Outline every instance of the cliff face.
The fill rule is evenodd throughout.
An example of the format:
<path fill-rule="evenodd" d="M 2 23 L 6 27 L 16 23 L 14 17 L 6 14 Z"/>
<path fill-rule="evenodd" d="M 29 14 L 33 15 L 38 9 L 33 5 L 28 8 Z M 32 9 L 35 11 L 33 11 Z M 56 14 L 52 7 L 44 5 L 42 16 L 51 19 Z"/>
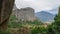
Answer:
<path fill-rule="evenodd" d="M 34 17 L 34 10 L 32 8 L 26 7 L 28 8 L 23 8 L 18 11 L 17 14 L 18 18 L 21 19 L 26 19 L 24 20 Z"/>
<path fill-rule="evenodd" d="M 17 10 L 15 5 L 14 9 L 15 7 L 15 10 L 13 10 L 14 15 L 18 18 L 19 21 L 20 19 L 23 20 L 30 20 L 28 21 L 32 20 L 35 20 L 35 15 L 34 17 L 35 13 L 34 15 L 34 9 L 33 9 L 29 7 L 18 9 Z"/>
<path fill-rule="evenodd" d="M 7 24 L 11 13 L 12 13 L 13 3 L 14 5 L 14 0 L 0 0 L 0 27 L 3 31 L 4 30 L 7 28 Z"/>
<path fill-rule="evenodd" d="M 14 5 L 14 0 L 2 0 L 2 4 L 1 8 L 2 6 L 0 13 L 1 11 L 0 15 L 1 13 L 1 22 L 2 22 L 6 19 L 8 19 L 12 11 L 13 3 Z"/>

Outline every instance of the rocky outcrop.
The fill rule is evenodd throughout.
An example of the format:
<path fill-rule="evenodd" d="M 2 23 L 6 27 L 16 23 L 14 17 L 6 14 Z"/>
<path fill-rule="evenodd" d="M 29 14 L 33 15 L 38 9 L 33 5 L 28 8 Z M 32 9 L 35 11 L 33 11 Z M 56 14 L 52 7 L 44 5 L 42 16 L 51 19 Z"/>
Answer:
<path fill-rule="evenodd" d="M 26 8 L 21 8 L 17 13 L 17 17 L 18 19 L 27 20 L 33 18 L 34 18 L 34 10 L 32 8 L 28 7 Z"/>
<path fill-rule="evenodd" d="M 9 19 L 10 15 L 11 14 L 14 2 L 14 0 L 0 0 L 0 28 L 3 30 L 5 30 L 7 26 L 7 23 Z"/>
<path fill-rule="evenodd" d="M 35 16 L 34 9 L 33 9 L 29 7 L 18 9 L 16 9 L 16 4 L 14 7 L 13 13 L 18 19 L 19 20 L 30 20 L 28 21 L 33 20 L 35 20 Z"/>

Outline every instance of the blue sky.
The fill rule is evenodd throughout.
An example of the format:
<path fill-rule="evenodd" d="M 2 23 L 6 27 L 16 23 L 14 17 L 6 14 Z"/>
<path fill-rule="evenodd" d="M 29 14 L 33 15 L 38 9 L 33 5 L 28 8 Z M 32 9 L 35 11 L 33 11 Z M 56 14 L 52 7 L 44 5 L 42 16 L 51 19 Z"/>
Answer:
<path fill-rule="evenodd" d="M 53 13 L 51 14 L 56 14 L 58 12 L 54 10 L 55 11 L 50 11 L 48 10 L 56 9 L 57 11 L 57 9 L 60 5 L 60 0 L 16 0 L 15 3 L 17 7 L 17 8 L 21 9 L 19 8 L 31 7 L 36 10 L 34 11 L 37 12 L 45 10 L 48 12 Z"/>

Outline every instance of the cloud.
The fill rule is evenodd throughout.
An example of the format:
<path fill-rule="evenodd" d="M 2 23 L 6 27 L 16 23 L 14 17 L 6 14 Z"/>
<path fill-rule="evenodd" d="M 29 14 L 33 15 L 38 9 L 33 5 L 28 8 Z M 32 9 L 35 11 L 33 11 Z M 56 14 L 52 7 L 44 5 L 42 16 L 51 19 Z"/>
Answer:
<path fill-rule="evenodd" d="M 60 0 L 16 0 L 15 2 L 17 6 L 17 8 L 21 9 L 19 8 L 29 7 L 31 7 L 36 10 L 34 11 L 37 12 L 43 10 L 50 10 L 54 8 L 57 8 L 60 4 Z"/>

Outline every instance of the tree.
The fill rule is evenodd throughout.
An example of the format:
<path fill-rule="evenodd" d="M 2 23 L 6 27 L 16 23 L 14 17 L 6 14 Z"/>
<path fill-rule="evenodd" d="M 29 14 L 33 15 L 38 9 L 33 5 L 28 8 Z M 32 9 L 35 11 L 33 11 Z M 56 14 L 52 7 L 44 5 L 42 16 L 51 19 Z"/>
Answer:
<path fill-rule="evenodd" d="M 53 19 L 55 20 L 54 24 L 54 28 L 59 34 L 60 32 L 60 6 L 59 9 L 58 15 L 55 15 L 57 16 Z"/>

